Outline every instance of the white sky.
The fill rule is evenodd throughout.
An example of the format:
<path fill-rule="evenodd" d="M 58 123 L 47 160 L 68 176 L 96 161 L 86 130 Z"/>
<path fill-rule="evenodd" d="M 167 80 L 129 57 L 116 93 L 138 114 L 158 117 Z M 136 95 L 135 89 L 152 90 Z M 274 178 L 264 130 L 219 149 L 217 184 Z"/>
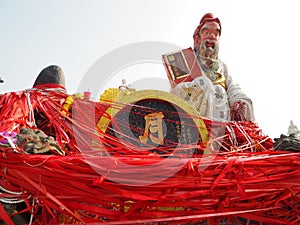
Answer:
<path fill-rule="evenodd" d="M 134 42 L 151 41 L 158 41 L 171 43 L 188 48 L 193 45 L 192 35 L 201 18 L 204 13 L 211 12 L 220 18 L 222 25 L 222 32 L 220 44 L 220 58 L 226 63 L 233 78 L 253 101 L 256 119 L 263 132 L 273 137 L 279 137 L 281 133 L 286 133 L 290 120 L 300 127 L 300 109 L 297 101 L 299 94 L 298 76 L 300 75 L 299 67 L 300 38 L 299 25 L 300 17 L 297 1 L 293 0 L 277 1 L 249 0 L 245 1 L 235 0 L 93 0 L 86 1 L 82 0 L 26 0 L 0 0 L 0 25 L 1 29 L 0 44 L 0 75 L 6 82 L 0 85 L 1 93 L 26 89 L 31 87 L 38 73 L 47 66 L 53 64 L 61 65 L 65 73 L 68 92 L 75 93 L 84 75 L 97 60 L 114 49 Z M 141 72 L 140 68 L 131 68 L 131 70 L 121 72 L 121 77 L 135 70 Z M 121 78 L 115 78 L 116 86 L 120 84 Z M 135 81 L 130 77 L 125 77 L 131 83 Z M 166 76 L 163 70 L 161 74 L 153 74 L 160 76 Z M 160 71 L 155 64 L 154 71 Z M 146 72 L 139 76 L 149 76 Z"/>

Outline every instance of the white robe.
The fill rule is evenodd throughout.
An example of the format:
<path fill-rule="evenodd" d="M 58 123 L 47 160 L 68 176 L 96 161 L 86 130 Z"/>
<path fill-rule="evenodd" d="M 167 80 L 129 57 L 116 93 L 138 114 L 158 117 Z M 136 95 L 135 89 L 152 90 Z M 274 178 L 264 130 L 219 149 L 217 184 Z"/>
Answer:
<path fill-rule="evenodd" d="M 213 83 L 202 69 L 202 76 L 196 78 L 190 82 L 183 82 L 178 84 L 173 88 L 171 88 L 170 92 L 176 95 L 185 100 L 194 107 L 195 110 L 199 112 L 201 116 L 209 117 L 217 120 L 226 121 L 231 121 L 230 107 L 237 102 L 241 102 L 245 103 L 245 113 L 244 117 L 249 121 L 255 121 L 253 107 L 251 99 L 244 94 L 241 89 L 239 85 L 233 82 L 232 77 L 228 73 L 226 65 L 220 61 L 220 65 L 218 70 L 225 78 L 225 88 L 219 83 Z"/>

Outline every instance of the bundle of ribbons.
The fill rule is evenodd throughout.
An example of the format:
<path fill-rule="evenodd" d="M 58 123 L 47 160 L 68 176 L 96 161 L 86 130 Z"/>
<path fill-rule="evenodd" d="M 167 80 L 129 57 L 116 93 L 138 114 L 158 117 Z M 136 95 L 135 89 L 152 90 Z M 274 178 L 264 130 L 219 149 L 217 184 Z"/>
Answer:
<path fill-rule="evenodd" d="M 104 117 L 112 121 L 109 108 L 123 108 L 122 103 L 110 102 L 95 102 L 58 92 L 36 89 L 3 94 L 0 99 L 0 122 L 1 126 L 0 151 L 0 219 L 9 225 L 15 224 L 15 218 L 19 216 L 29 224 L 209 224 L 300 224 L 300 152 L 273 149 L 273 141 L 263 133 L 255 122 L 218 122 L 202 117 L 210 136 L 209 142 L 177 145 L 175 151 L 165 151 L 166 147 L 155 146 L 159 151 L 151 151 L 140 145 L 135 147 L 133 142 L 126 142 L 122 135 L 101 129 L 97 125 L 100 119 Z M 213 127 L 219 128 L 216 136 Z M 119 125 L 125 121 L 113 121 Z M 219 132 L 221 128 L 225 129 L 221 136 Z M 186 151 L 187 147 L 194 151 Z M 113 125 L 107 128 L 114 129 Z"/>

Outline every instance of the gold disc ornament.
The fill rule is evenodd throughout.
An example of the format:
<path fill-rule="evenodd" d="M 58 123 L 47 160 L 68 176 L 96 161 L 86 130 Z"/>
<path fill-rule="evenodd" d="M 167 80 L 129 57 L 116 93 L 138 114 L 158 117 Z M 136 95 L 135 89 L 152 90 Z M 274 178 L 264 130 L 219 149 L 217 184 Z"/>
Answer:
<path fill-rule="evenodd" d="M 156 90 L 149 90 L 135 91 L 128 93 L 116 91 L 110 89 L 101 96 L 100 100 L 111 106 L 106 110 L 106 116 L 101 117 L 97 125 L 100 130 L 108 136 L 116 137 L 116 146 L 122 145 L 132 149 L 147 149 L 157 153 L 170 153 L 175 149 L 179 149 L 183 151 L 190 150 L 192 146 L 194 147 L 200 143 L 205 143 L 208 139 L 208 131 L 204 122 L 195 110 L 185 101 L 170 93 Z M 111 96 L 109 92 L 113 94 Z"/>

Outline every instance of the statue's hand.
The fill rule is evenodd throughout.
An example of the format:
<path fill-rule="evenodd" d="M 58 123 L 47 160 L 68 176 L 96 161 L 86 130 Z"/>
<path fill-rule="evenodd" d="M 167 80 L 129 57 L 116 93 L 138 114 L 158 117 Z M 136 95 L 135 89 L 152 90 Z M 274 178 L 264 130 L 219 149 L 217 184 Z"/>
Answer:
<path fill-rule="evenodd" d="M 231 120 L 236 121 L 246 121 L 245 114 L 246 107 L 244 102 L 240 101 L 239 101 L 235 103 L 231 106 Z"/>

